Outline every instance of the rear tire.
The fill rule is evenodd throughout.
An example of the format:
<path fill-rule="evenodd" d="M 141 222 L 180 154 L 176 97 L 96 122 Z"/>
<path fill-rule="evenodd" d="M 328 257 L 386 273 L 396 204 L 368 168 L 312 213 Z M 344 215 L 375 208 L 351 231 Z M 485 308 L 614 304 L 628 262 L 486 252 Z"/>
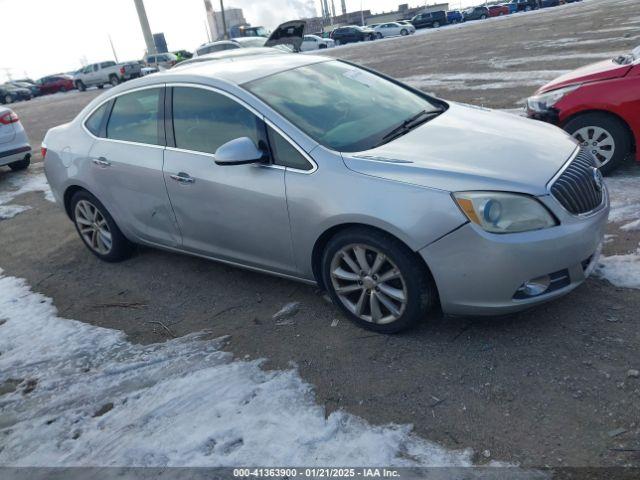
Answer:
<path fill-rule="evenodd" d="M 436 20 L 433 24 L 433 28 L 438 28 L 440 27 L 440 23 L 437 21 Z"/>
<path fill-rule="evenodd" d="M 437 293 L 435 285 L 427 269 L 415 253 L 394 237 L 383 232 L 365 227 L 355 227 L 339 232 L 329 241 L 324 251 L 321 265 L 324 284 L 332 300 L 345 314 L 351 320 L 361 327 L 378 332 L 390 334 L 399 332 L 415 325 L 425 317 L 428 309 L 436 303 Z M 382 263 L 376 268 L 378 257 Z M 356 248 L 361 254 L 359 259 Z"/>
<path fill-rule="evenodd" d="M 116 75 L 112 75 L 110 78 L 110 82 L 112 86 L 117 86 L 120 82 L 117 76 Z"/>
<path fill-rule="evenodd" d="M 608 175 L 624 163 L 631 152 L 632 146 L 632 138 L 626 125 L 620 120 L 614 116 L 602 113 L 587 113 L 574 118 L 564 125 L 565 130 L 581 142 L 582 146 L 592 152 L 601 163 L 608 155 L 610 158 L 598 168 L 603 175 Z M 610 155 L 611 149 L 605 148 L 612 143 L 613 155 Z M 596 133 L 600 133 L 596 139 Z"/>
<path fill-rule="evenodd" d="M 102 84 L 100 84 L 98 85 L 97 86 L 98 89 L 103 89 L 104 87 L 104 85 Z"/>
<path fill-rule="evenodd" d="M 486 15 L 485 16 L 484 14 L 480 16 L 481 21 L 482 20 L 485 20 L 487 18 Z"/>
<path fill-rule="evenodd" d="M 65 93 L 67 91 L 66 88 L 67 87 L 61 87 L 59 91 L 62 93 Z"/>
<path fill-rule="evenodd" d="M 70 211 L 77 231 L 85 246 L 98 258 L 108 263 L 120 262 L 130 257 L 133 251 L 133 244 L 127 240 L 107 210 L 97 198 L 85 190 L 74 193 L 70 203 Z"/>
<path fill-rule="evenodd" d="M 28 168 L 30 164 L 30 155 L 28 155 L 23 159 L 9 164 L 10 169 L 14 171 L 19 171 L 24 170 Z"/>

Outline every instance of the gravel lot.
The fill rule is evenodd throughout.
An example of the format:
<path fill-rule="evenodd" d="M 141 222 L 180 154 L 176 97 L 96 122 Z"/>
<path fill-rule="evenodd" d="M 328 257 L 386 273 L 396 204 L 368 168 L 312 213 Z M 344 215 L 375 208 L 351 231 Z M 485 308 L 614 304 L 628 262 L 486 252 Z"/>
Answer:
<path fill-rule="evenodd" d="M 15 202 L 33 207 L 10 220 L 0 221 L 0 267 L 9 275 L 25 278 L 34 289 L 53 299 L 61 316 L 124 331 L 132 342 L 149 343 L 167 340 L 169 333 L 155 322 L 162 322 L 177 336 L 208 329 L 215 336 L 232 335 L 226 348 L 238 357 L 267 358 L 266 368 L 288 368 L 294 361 L 304 379 L 316 387 L 317 401 L 329 410 L 343 409 L 375 423 L 414 424 L 416 434 L 451 448 L 473 448 L 480 463 L 492 459 L 532 466 L 640 466 L 640 379 L 626 376 L 629 369 L 640 369 L 640 332 L 638 325 L 640 290 L 616 287 L 596 277 L 562 300 L 521 314 L 499 318 L 433 318 L 411 332 L 395 336 L 374 335 L 352 325 L 312 287 L 194 258 L 143 248 L 130 261 L 114 265 L 101 263 L 86 250 L 64 213 L 36 192 L 19 197 Z M 563 71 L 631 49 L 640 43 L 640 6 L 636 0 L 587 0 L 582 3 L 461 26 L 425 31 L 408 38 L 391 39 L 333 49 L 328 54 L 366 64 L 445 98 L 497 108 L 515 108 L 534 90 Z M 48 128 L 72 118 L 99 90 L 54 95 L 14 105 L 37 148 Z M 611 223 L 610 233 L 617 236 L 606 246 L 605 255 L 631 253 L 640 243 L 640 231 L 620 231 L 619 224 Z M 271 316 L 289 302 L 300 302 L 300 309 L 290 324 L 277 325 Z M 13 174 L 0 168 L 0 194 Z M 621 175 L 636 177 L 640 168 L 631 164 Z"/>

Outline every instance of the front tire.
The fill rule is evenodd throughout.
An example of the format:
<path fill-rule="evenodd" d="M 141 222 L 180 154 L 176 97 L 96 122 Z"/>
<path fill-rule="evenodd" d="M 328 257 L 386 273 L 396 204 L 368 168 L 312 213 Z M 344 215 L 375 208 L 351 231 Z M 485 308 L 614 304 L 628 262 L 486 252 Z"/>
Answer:
<path fill-rule="evenodd" d="M 383 36 L 379 31 L 376 35 L 377 39 L 382 39 L 383 37 Z"/>
<path fill-rule="evenodd" d="M 23 159 L 9 164 L 10 169 L 14 171 L 19 171 L 24 170 L 28 168 L 30 164 L 30 156 L 28 155 Z"/>
<path fill-rule="evenodd" d="M 324 283 L 333 302 L 356 324 L 367 329 L 382 333 L 396 333 L 411 327 L 424 318 L 427 311 L 435 303 L 436 293 L 435 286 L 427 269 L 414 253 L 401 242 L 388 234 L 364 227 L 355 227 L 340 232 L 330 240 L 325 249 L 322 260 L 322 273 Z"/>
<path fill-rule="evenodd" d="M 408 30 L 404 29 L 401 30 L 401 35 L 403 36 L 407 36 L 408 34 Z"/>
<path fill-rule="evenodd" d="M 14 100 L 12 96 L 13 95 L 7 94 L 4 98 L 4 102 L 5 104 L 9 104 L 13 102 Z"/>
<path fill-rule="evenodd" d="M 601 113 L 589 113 L 575 117 L 564 125 L 564 129 L 581 143 L 582 147 L 591 152 L 599 163 L 598 167 L 603 175 L 607 175 L 619 167 L 630 154 L 632 147 L 632 138 L 626 125 L 616 117 Z"/>
<path fill-rule="evenodd" d="M 87 191 L 78 191 L 72 198 L 70 208 L 76 229 L 83 242 L 94 255 L 103 261 L 112 263 L 122 261 L 130 257 L 134 247 L 125 237 L 107 210 L 98 199 Z"/>
<path fill-rule="evenodd" d="M 86 85 L 81 81 L 77 81 L 76 83 L 76 87 L 79 91 L 83 92 L 86 91 Z"/>

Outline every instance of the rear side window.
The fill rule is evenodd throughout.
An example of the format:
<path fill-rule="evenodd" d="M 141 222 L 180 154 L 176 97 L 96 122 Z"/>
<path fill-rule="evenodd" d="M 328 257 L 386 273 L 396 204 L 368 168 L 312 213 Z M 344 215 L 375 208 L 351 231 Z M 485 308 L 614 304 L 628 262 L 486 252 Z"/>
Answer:
<path fill-rule="evenodd" d="M 253 113 L 235 101 L 221 94 L 203 89 L 183 87 L 175 87 L 173 93 L 173 112 L 175 143 L 177 148 L 213 154 L 223 144 L 241 137 L 250 137 L 258 146 L 260 138 L 258 128 L 260 121 Z"/>
<path fill-rule="evenodd" d="M 313 169 L 313 165 L 288 141 L 272 128 L 269 128 L 269 142 L 274 158 L 274 164 L 300 170 L 308 171 Z"/>
<path fill-rule="evenodd" d="M 100 130 L 105 113 L 110 102 L 107 102 L 101 106 L 86 120 L 85 125 L 88 130 L 95 136 L 100 136 Z"/>
<path fill-rule="evenodd" d="M 125 94 L 117 98 L 107 125 L 107 138 L 146 144 L 160 145 L 158 133 L 160 89 L 154 88 Z"/>

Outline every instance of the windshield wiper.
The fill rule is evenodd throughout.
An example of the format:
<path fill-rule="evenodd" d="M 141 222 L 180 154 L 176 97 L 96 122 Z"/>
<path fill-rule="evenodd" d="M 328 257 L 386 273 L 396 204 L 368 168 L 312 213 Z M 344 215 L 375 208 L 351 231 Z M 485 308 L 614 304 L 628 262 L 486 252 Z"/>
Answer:
<path fill-rule="evenodd" d="M 380 142 L 376 144 L 374 148 L 378 147 L 395 139 L 403 135 L 404 135 L 418 126 L 438 116 L 445 111 L 442 109 L 438 109 L 436 110 L 423 110 L 405 120 L 399 125 L 392 129 L 382 137 Z"/>

